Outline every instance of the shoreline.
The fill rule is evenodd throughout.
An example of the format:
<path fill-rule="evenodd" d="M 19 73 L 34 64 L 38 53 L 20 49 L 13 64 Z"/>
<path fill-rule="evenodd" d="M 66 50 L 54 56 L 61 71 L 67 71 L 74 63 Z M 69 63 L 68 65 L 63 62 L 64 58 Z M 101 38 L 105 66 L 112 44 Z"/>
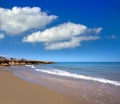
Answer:
<path fill-rule="evenodd" d="M 63 77 L 58 76 L 50 75 L 46 73 L 38 72 L 34 70 L 30 69 L 30 67 L 19 66 L 17 67 L 9 66 L 7 67 L 3 67 L 3 70 L 4 71 L 0 70 L 0 76 L 1 86 L 2 86 L 0 90 L 0 98 L 5 102 L 1 102 L 0 100 L 0 104 L 42 104 L 40 103 L 45 104 L 103 104 L 101 103 L 108 104 L 119 104 L 120 102 L 119 97 L 120 99 L 120 91 L 119 86 L 110 85 L 110 84 L 101 83 L 87 80 L 79 79 L 80 80 Z M 4 101 L 8 101 L 7 103 Z M 0 69 L 2 68 L 1 66 Z M 11 101 L 12 99 L 12 103 Z"/>
<path fill-rule="evenodd" d="M 72 101 L 56 91 L 52 90 L 49 89 L 36 84 L 31 83 L 21 79 L 21 78 L 18 77 L 13 75 L 12 74 L 11 72 L 2 70 L 2 68 L 3 68 L 5 67 L 0 67 L 0 87 L 1 85 L 0 90 L 0 104 L 41 104 L 39 103 L 44 104 L 76 104 L 72 102 L 70 102 Z"/>

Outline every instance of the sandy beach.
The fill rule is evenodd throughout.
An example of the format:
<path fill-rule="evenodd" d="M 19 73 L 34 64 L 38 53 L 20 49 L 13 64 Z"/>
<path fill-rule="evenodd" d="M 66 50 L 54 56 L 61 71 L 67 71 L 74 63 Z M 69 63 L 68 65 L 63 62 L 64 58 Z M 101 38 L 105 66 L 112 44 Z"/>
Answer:
<path fill-rule="evenodd" d="M 2 67 L 0 67 L 0 104 L 73 104 L 70 100 L 70 99 L 65 98 L 65 97 L 57 92 L 40 86 L 23 80 L 13 75 L 12 74 L 11 72 L 7 72 L 2 70 Z"/>

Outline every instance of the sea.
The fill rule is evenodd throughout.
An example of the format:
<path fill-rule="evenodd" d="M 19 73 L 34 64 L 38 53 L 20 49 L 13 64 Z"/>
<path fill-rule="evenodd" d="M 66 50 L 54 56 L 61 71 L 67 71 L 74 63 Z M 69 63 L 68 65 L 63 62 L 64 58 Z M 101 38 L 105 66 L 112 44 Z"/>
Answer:
<path fill-rule="evenodd" d="M 58 91 L 66 96 L 75 102 L 75 104 L 120 104 L 120 62 L 57 62 L 54 64 L 49 64 L 43 65 L 45 64 L 36 65 L 16 66 L 12 66 L 12 68 L 13 74 L 27 81 L 38 84 L 44 87 L 50 88 L 50 89 Z"/>

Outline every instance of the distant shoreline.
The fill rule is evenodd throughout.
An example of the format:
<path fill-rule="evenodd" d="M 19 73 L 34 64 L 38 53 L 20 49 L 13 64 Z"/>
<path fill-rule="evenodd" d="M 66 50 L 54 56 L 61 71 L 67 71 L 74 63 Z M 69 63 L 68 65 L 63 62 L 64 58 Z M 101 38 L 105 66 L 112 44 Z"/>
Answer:
<path fill-rule="evenodd" d="M 39 64 L 53 64 L 56 62 L 42 61 L 33 60 L 19 59 L 21 60 L 13 58 L 7 59 L 4 57 L 0 57 L 0 66 L 6 66 L 19 65 L 26 65 Z"/>

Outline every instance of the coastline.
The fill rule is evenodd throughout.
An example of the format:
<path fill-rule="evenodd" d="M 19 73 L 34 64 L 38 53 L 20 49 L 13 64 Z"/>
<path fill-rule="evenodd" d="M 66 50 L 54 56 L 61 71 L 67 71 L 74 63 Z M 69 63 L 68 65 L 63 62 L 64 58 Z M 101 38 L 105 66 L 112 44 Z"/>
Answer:
<path fill-rule="evenodd" d="M 21 79 L 19 77 L 12 75 L 12 73 L 8 71 L 6 72 L 1 69 L 5 67 L 0 67 L 0 104 L 41 104 L 39 103 L 44 104 L 73 104 L 75 103 L 71 102 L 71 100 L 66 98 L 66 97 L 61 94 L 60 94 L 57 92 L 41 86 L 36 84 L 31 83 Z"/>
<path fill-rule="evenodd" d="M 40 103 L 45 104 L 119 104 L 120 102 L 120 91 L 119 86 L 111 84 L 99 83 L 101 82 L 90 80 L 79 79 L 67 77 L 62 77 L 58 75 L 48 74 L 49 73 L 39 72 L 35 70 L 38 69 L 42 70 L 42 69 L 46 70 L 47 66 L 49 70 L 50 66 L 43 65 L 39 66 L 35 66 L 31 65 L 33 66 L 8 66 L 6 67 L 2 66 L 0 67 L 0 79 L 1 83 L 0 96 L 0 104 L 42 104 Z M 2 68 L 2 67 L 3 67 L 3 71 Z"/>

